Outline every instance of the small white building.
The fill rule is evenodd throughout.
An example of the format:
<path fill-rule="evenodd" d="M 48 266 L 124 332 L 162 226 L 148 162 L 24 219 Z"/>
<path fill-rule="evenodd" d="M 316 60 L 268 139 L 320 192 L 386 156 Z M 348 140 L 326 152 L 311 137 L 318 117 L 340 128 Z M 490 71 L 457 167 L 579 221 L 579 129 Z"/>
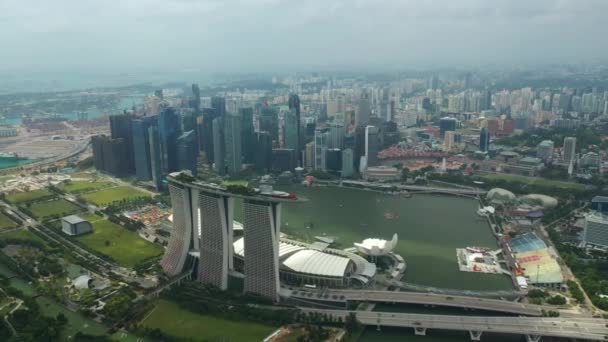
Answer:
<path fill-rule="evenodd" d="M 62 218 L 62 231 L 66 234 L 72 236 L 76 236 L 85 234 L 93 231 L 92 225 L 87 221 L 83 219 L 76 215 L 71 215 Z"/>

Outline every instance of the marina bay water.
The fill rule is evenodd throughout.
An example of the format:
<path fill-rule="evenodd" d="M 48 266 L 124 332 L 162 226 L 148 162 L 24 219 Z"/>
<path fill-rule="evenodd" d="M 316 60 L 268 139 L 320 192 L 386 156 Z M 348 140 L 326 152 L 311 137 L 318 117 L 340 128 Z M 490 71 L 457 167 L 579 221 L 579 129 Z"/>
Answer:
<path fill-rule="evenodd" d="M 511 289 L 511 280 L 503 275 L 468 273 L 459 271 L 456 258 L 456 247 L 477 246 L 497 248 L 496 240 L 492 234 L 487 222 L 475 214 L 479 203 L 474 199 L 445 195 L 415 194 L 410 198 L 382 194 L 368 191 L 333 187 L 306 188 L 300 185 L 284 189 L 309 199 L 308 202 L 284 207 L 281 231 L 307 241 L 313 241 L 314 236 L 325 235 L 335 237 L 342 248 L 351 247 L 354 243 L 370 237 L 389 239 L 396 233 L 400 237 L 395 251 L 405 258 L 407 265 L 407 270 L 404 278 L 406 282 L 436 287 L 475 290 L 504 290 Z"/>

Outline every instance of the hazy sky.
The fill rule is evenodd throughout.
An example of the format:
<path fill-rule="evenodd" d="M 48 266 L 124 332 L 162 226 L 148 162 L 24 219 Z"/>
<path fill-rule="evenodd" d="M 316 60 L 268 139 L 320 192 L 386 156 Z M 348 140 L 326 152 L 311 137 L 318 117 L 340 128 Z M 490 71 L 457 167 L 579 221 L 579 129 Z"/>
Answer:
<path fill-rule="evenodd" d="M 451 65 L 508 64 L 555 62 L 605 62 L 608 58 L 607 32 L 608 0 L 309 0 L 0 0 L 0 68 L 65 69 L 71 68 L 128 70 L 132 68 L 198 68 L 204 70 L 229 71 L 236 70 L 311 69 L 316 67 L 365 66 Z"/>

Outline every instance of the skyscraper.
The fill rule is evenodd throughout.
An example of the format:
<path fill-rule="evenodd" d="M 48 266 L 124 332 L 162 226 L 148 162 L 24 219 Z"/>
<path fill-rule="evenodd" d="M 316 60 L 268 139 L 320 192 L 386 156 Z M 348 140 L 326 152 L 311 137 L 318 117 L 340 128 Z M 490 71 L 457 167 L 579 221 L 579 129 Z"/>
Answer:
<path fill-rule="evenodd" d="M 360 97 L 357 110 L 355 114 L 355 126 L 366 126 L 369 122 L 371 111 L 371 107 L 370 103 L 369 96 L 365 91 Z"/>
<path fill-rule="evenodd" d="M 286 148 L 292 149 L 296 151 L 298 150 L 299 143 L 298 138 L 299 130 L 299 126 L 298 122 L 297 115 L 294 109 L 293 109 L 286 113 L 285 112 L 284 123 L 284 127 L 283 131 L 284 135 L 284 144 Z"/>
<path fill-rule="evenodd" d="M 255 159 L 256 139 L 254 126 L 253 121 L 253 108 L 249 107 L 247 108 L 241 108 L 239 111 L 242 120 L 241 131 L 241 151 L 243 155 L 243 159 L 245 163 L 254 163 Z"/>
<path fill-rule="evenodd" d="M 346 131 L 344 125 L 341 123 L 331 122 L 329 129 L 329 138 L 328 147 L 333 148 L 342 149 L 343 147 L 344 138 Z"/>
<path fill-rule="evenodd" d="M 573 163 L 576 157 L 576 137 L 567 137 L 564 139 L 563 148 L 563 156 L 565 164 L 569 164 Z"/>
<path fill-rule="evenodd" d="M 114 139 L 104 135 L 100 135 L 92 137 L 92 146 L 94 158 L 94 164 L 97 169 L 119 177 L 125 176 L 130 174 L 125 161 L 128 157 L 127 144 L 123 138 L 118 138 Z"/>
<path fill-rule="evenodd" d="M 326 151 L 328 147 L 328 138 L 329 134 L 328 134 L 327 130 L 322 130 L 320 129 L 315 131 L 314 141 L 315 145 L 314 160 L 314 170 L 326 170 Z"/>
<path fill-rule="evenodd" d="M 308 143 L 305 147 L 305 151 L 304 156 L 305 154 L 304 163 L 304 167 L 308 169 L 313 169 L 315 164 L 315 142 L 313 141 Z"/>
<path fill-rule="evenodd" d="M 352 149 L 348 148 L 342 151 L 342 164 L 341 177 L 351 177 L 354 173 L 354 153 Z"/>
<path fill-rule="evenodd" d="M 446 131 L 455 131 L 456 129 L 457 121 L 455 118 L 449 117 L 445 117 L 440 119 L 440 137 L 444 137 Z"/>
<path fill-rule="evenodd" d="M 212 108 L 204 108 L 203 111 L 203 140 L 204 150 L 206 158 L 208 164 L 213 164 L 214 160 L 214 149 L 213 126 L 213 120 L 218 117 L 216 110 Z"/>
<path fill-rule="evenodd" d="M 258 132 L 257 135 L 256 153 L 255 156 L 255 167 L 257 172 L 267 172 L 271 169 L 272 165 L 272 140 L 270 134 L 267 132 Z"/>
<path fill-rule="evenodd" d="M 226 112 L 226 99 L 223 97 L 215 96 L 211 98 L 211 107 L 215 110 L 216 116 L 222 117 L 225 116 Z"/>
<path fill-rule="evenodd" d="M 379 131 L 377 127 L 373 126 L 367 126 L 365 130 L 365 147 L 366 167 L 375 166 L 377 165 L 377 155 L 379 151 Z"/>
<path fill-rule="evenodd" d="M 327 171 L 336 174 L 340 174 L 342 170 L 342 150 L 335 148 L 329 148 L 326 152 L 326 167 Z"/>
<path fill-rule="evenodd" d="M 151 175 L 154 185 L 159 192 L 163 187 L 163 182 L 164 176 L 161 169 L 161 153 L 160 136 L 157 124 L 148 128 L 148 137 L 150 149 L 150 165 Z"/>
<path fill-rule="evenodd" d="M 200 109 L 200 102 L 201 104 L 200 95 L 200 88 L 198 84 L 192 84 L 192 98 L 190 102 L 190 107 L 195 110 L 197 114 Z"/>
<path fill-rule="evenodd" d="M 177 139 L 180 133 L 180 122 L 179 117 L 172 107 L 166 107 L 159 113 L 158 127 L 160 147 L 160 165 L 162 174 L 164 175 L 177 170 L 177 162 L 176 147 Z"/>
<path fill-rule="evenodd" d="M 152 180 L 151 162 L 149 132 L 150 126 L 157 124 L 158 117 L 154 116 L 152 117 L 145 117 L 138 119 L 132 121 L 132 131 L 133 147 L 135 167 L 135 174 L 139 180 L 144 181 Z"/>
<path fill-rule="evenodd" d="M 483 127 L 480 132 L 480 143 L 479 147 L 480 151 L 486 152 L 489 150 L 490 140 L 490 134 L 489 130 L 485 127 Z"/>
<path fill-rule="evenodd" d="M 190 189 L 185 185 L 174 182 L 169 182 L 169 190 L 173 212 L 173 227 L 166 251 L 160 263 L 165 273 L 171 276 L 179 275 L 183 270 L 188 256 L 188 252 L 198 238 L 198 234 L 193 227 L 193 214 L 191 200 Z"/>
<path fill-rule="evenodd" d="M 297 165 L 297 162 L 295 156 L 295 150 L 288 148 L 280 148 L 278 149 L 273 149 L 272 154 L 273 152 L 272 161 L 272 171 L 278 173 L 286 171 L 290 171 L 293 172 Z"/>
<path fill-rule="evenodd" d="M 135 170 L 134 163 L 132 128 L 132 124 L 131 122 L 133 118 L 131 115 L 124 114 L 120 115 L 110 115 L 110 123 L 111 139 L 118 139 L 122 137 L 124 146 L 122 147 L 126 150 L 124 155 L 125 159 L 120 160 L 124 165 L 121 169 L 127 174 L 133 174 Z"/>
<path fill-rule="evenodd" d="M 228 271 L 233 268 L 233 221 L 234 201 L 231 197 L 220 194 L 202 191 L 198 189 L 194 188 L 192 194 L 193 209 L 199 211 L 201 215 L 193 215 L 194 227 L 200 227 L 200 238 L 193 241 L 200 241 L 200 257 L 198 275 L 201 282 L 206 284 L 210 284 L 225 290 L 228 286 Z"/>
<path fill-rule="evenodd" d="M 261 110 L 261 114 L 259 118 L 259 131 L 267 132 L 270 134 L 272 141 L 278 141 L 278 114 L 275 107 L 264 106 Z"/>
<path fill-rule="evenodd" d="M 275 302 L 279 300 L 278 293 L 280 288 L 279 273 L 279 257 L 278 252 L 280 233 L 281 205 L 280 203 L 261 201 L 253 199 L 245 199 L 243 206 L 244 210 L 244 239 L 245 263 L 244 267 L 245 279 L 245 292 L 257 294 L 267 297 L 272 298 Z"/>
<path fill-rule="evenodd" d="M 212 124 L 213 130 L 212 129 L 213 134 L 212 135 L 213 139 L 214 169 L 217 173 L 221 175 L 225 174 L 225 145 L 224 136 L 223 117 L 218 117 L 213 120 Z"/>
<path fill-rule="evenodd" d="M 197 175 L 197 166 L 198 152 L 196 136 L 194 130 L 192 130 L 185 132 L 179 136 L 176 143 L 177 165 L 177 170 L 181 171 L 186 170 L 190 171 L 193 175 Z"/>
<path fill-rule="evenodd" d="M 227 173 L 230 175 L 234 175 L 242 171 L 242 153 L 241 149 L 242 145 L 241 133 L 242 131 L 241 122 L 241 118 L 238 114 L 232 113 L 228 113 L 224 120 L 224 133 L 225 155 Z"/>
<path fill-rule="evenodd" d="M 303 138 L 301 132 L 301 125 L 302 127 L 301 118 L 301 114 L 300 99 L 297 94 L 291 94 L 289 98 L 289 106 L 290 110 L 294 110 L 296 118 L 295 117 L 296 124 L 296 128 L 297 144 L 295 148 L 296 152 L 296 157 L 300 165 L 302 165 L 302 155 L 301 150 L 302 152 Z"/>

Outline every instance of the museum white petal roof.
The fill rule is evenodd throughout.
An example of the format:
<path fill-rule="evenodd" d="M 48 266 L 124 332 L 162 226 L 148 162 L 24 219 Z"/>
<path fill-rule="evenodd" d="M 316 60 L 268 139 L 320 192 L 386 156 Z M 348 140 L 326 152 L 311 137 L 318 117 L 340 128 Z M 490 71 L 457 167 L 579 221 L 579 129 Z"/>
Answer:
<path fill-rule="evenodd" d="M 283 263 L 284 266 L 296 272 L 317 275 L 321 276 L 340 277 L 344 276 L 348 266 L 350 259 L 309 249 L 305 249 L 295 253 L 286 259 Z"/>
<path fill-rule="evenodd" d="M 398 239 L 397 234 L 394 234 L 392 240 L 389 241 L 387 240 L 375 238 L 369 238 L 364 240 L 360 243 L 354 243 L 355 247 L 362 253 L 375 256 L 387 254 L 393 250 L 397 243 Z"/>

